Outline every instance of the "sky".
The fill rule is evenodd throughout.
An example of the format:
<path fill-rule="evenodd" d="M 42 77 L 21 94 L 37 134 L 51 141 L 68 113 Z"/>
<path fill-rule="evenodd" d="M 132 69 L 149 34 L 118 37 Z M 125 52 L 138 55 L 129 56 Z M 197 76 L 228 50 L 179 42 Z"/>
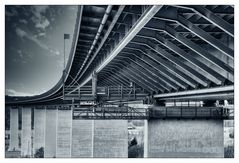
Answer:
<path fill-rule="evenodd" d="M 28 96 L 37 95 L 45 92 L 52 88 L 59 80 L 62 74 L 64 58 L 64 33 L 70 34 L 70 39 L 66 41 L 66 60 L 67 62 L 72 41 L 72 35 L 74 30 L 78 6 L 52 6 L 54 5 L 46 6 L 40 5 L 32 6 L 28 5 L 26 6 L 5 6 L 5 94 L 12 96 Z"/>

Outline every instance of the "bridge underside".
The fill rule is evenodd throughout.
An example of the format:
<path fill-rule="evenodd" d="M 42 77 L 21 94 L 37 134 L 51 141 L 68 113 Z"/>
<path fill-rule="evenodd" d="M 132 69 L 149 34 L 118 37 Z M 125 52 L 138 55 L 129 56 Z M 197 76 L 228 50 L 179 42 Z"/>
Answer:
<path fill-rule="evenodd" d="M 45 137 L 47 157 L 127 157 L 127 120 L 135 119 L 145 120 L 144 155 L 146 157 L 185 157 L 190 155 L 194 157 L 223 157 L 223 120 L 234 119 L 234 7 L 229 5 L 118 5 L 86 5 L 79 6 L 71 50 L 67 65 L 59 82 L 50 90 L 40 95 L 29 97 L 6 97 L 6 105 L 11 111 L 12 128 L 12 135 L 17 133 L 18 124 L 16 118 L 19 114 L 17 110 L 22 110 L 23 137 L 22 142 L 24 143 L 21 155 L 33 155 L 26 144 L 31 143 L 31 115 L 39 113 L 36 124 L 43 130 L 39 122 L 43 125 L 49 122 L 49 126 L 45 125 Z M 11 150 L 18 147 L 18 137 L 13 136 Z M 38 142 L 42 142 L 41 138 L 37 137 Z M 99 148 L 107 146 L 111 143 L 109 148 Z M 44 114 L 46 118 L 39 118 Z M 35 110 L 32 114 L 30 110 Z"/>
<path fill-rule="evenodd" d="M 144 100 L 149 98 L 158 100 L 156 101 L 171 99 L 183 100 L 194 99 L 203 99 L 203 97 L 214 100 L 233 100 L 234 90 L 234 10 L 233 6 L 227 5 L 157 5 L 153 6 L 135 5 L 86 5 L 84 6 L 79 6 L 71 50 L 68 62 L 62 77 L 56 85 L 50 90 L 38 96 L 28 97 L 7 98 L 7 104 L 12 105 L 71 103 L 73 101 L 92 101 L 96 100 L 103 102 L 118 100 L 125 101 Z M 208 90 L 206 94 L 201 94 L 202 90 Z M 194 95 L 187 93 L 194 90 Z M 213 90 L 218 89 L 222 91 Z"/>

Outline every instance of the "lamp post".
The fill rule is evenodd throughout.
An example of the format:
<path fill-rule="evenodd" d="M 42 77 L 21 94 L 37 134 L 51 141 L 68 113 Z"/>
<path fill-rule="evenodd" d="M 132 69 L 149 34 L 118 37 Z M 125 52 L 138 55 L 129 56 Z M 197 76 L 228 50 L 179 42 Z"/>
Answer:
<path fill-rule="evenodd" d="M 63 101 L 65 97 L 65 92 L 64 94 L 65 88 L 65 41 L 66 39 L 70 39 L 70 34 L 64 34 L 64 61 L 63 65 L 64 63 L 63 68 Z"/>

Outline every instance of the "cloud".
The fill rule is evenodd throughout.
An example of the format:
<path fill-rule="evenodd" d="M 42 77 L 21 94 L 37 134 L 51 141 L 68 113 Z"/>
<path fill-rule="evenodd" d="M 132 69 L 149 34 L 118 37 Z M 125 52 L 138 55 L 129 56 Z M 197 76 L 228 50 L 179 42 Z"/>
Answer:
<path fill-rule="evenodd" d="M 32 96 L 36 94 L 34 94 L 23 92 L 17 91 L 13 89 L 6 89 L 5 91 L 5 95 L 14 96 Z"/>
<path fill-rule="evenodd" d="M 45 30 L 50 24 L 50 23 L 47 18 L 41 18 L 43 19 L 37 20 L 35 22 L 35 27 L 37 28 L 44 29 Z"/>
<path fill-rule="evenodd" d="M 49 20 L 44 16 L 46 12 L 49 7 L 50 6 L 44 6 L 40 5 L 42 6 L 32 6 L 32 10 L 33 16 L 31 18 L 32 22 L 34 23 L 36 28 L 42 29 L 44 32 L 46 29 L 50 24 Z"/>
<path fill-rule="evenodd" d="M 34 36 L 29 33 L 28 33 L 21 29 L 17 27 L 15 30 L 16 34 L 21 38 L 23 39 L 24 37 L 32 41 L 42 48 L 46 50 L 48 50 L 49 49 L 47 45 L 43 44 L 41 41 L 36 38 L 36 36 Z"/>
<path fill-rule="evenodd" d="M 18 52 L 20 58 L 23 59 L 23 54 L 21 50 L 16 51 Z"/>
<path fill-rule="evenodd" d="M 37 38 L 38 37 L 33 35 L 29 33 L 28 33 L 25 31 L 17 27 L 15 30 L 16 34 L 21 38 L 24 39 L 22 38 L 26 38 L 31 41 L 38 45 L 39 47 L 50 52 L 51 55 L 56 56 L 60 55 L 60 54 L 59 50 L 53 49 L 49 47 Z"/>
<path fill-rule="evenodd" d="M 20 19 L 19 22 L 24 24 L 28 24 L 28 22 L 24 19 Z"/>
<path fill-rule="evenodd" d="M 46 33 L 42 32 L 40 34 L 39 32 L 37 36 L 40 37 L 45 37 L 46 35 Z"/>
<path fill-rule="evenodd" d="M 44 14 L 49 7 L 50 6 L 44 5 L 35 5 L 37 6 L 33 6 L 33 13 L 36 17 L 40 18 L 42 15 L 43 14 Z"/>
<path fill-rule="evenodd" d="M 18 36 L 22 38 L 25 36 L 27 36 L 27 33 L 23 30 L 19 28 L 16 28 L 15 31 Z"/>
<path fill-rule="evenodd" d="M 7 17 L 17 16 L 18 14 L 17 10 L 13 7 L 6 7 L 5 14 Z"/>

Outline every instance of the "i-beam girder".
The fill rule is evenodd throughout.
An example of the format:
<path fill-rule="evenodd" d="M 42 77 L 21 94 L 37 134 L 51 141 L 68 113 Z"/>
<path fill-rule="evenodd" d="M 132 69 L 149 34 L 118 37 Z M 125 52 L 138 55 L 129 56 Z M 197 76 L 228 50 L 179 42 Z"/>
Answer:
<path fill-rule="evenodd" d="M 178 87 L 175 87 L 175 85 L 170 85 L 172 84 L 168 83 L 169 82 L 164 80 L 166 79 L 161 77 L 163 76 L 159 76 L 157 75 L 149 69 L 148 69 L 142 65 L 143 64 L 139 61 L 135 61 L 129 57 L 118 55 L 116 59 L 120 58 L 119 59 L 120 61 L 124 61 L 128 63 L 128 65 L 137 71 L 143 72 L 144 74 L 154 82 L 156 82 L 156 85 L 159 84 L 169 91 L 172 89 L 178 90 Z M 132 62 L 129 62 L 130 61 Z"/>
<path fill-rule="evenodd" d="M 103 75 L 105 73 L 112 76 L 109 76 L 120 82 L 121 83 L 126 84 L 124 85 L 129 85 L 129 81 L 126 80 L 128 79 L 122 78 L 119 74 L 118 76 L 117 72 L 111 70 L 105 69 L 102 70 Z M 113 73 L 114 75 L 115 76 L 112 75 Z M 107 80 L 107 78 L 104 79 Z"/>
<path fill-rule="evenodd" d="M 156 19 L 165 21 L 170 21 L 175 22 L 182 26 L 186 29 L 192 33 L 196 35 L 200 38 L 214 47 L 225 54 L 232 59 L 234 59 L 234 51 L 225 45 L 220 41 L 215 38 L 203 30 L 199 27 L 195 25 L 189 21 L 187 20 L 183 17 L 179 15 L 178 15 L 176 19 L 175 18 L 171 18 L 165 17 L 163 15 L 161 16 L 153 17 Z M 177 11 L 175 14 L 177 15 Z"/>
<path fill-rule="evenodd" d="M 135 77 L 137 76 L 133 73 L 128 72 L 127 69 L 122 69 L 122 67 L 119 68 L 118 66 L 108 65 L 107 64 L 107 68 L 112 68 L 112 69 L 117 71 L 119 75 L 121 75 L 125 77 L 126 78 L 127 78 L 141 86 L 143 88 L 149 91 L 153 92 L 155 88 L 153 88 L 148 84 L 145 83 L 145 81 L 138 77 Z M 122 71 L 119 71 L 120 70 Z"/>
<path fill-rule="evenodd" d="M 185 27 L 185 21 L 184 18 L 180 17 L 180 20 L 176 20 L 178 23 L 183 23 L 181 22 L 183 20 L 184 21 L 184 27 Z M 214 81 L 214 83 L 216 83 L 216 84 L 220 84 L 220 81 L 217 81 L 217 82 Z M 171 21 L 176 21 L 172 19 Z M 186 22 L 186 23 L 189 23 L 190 24 L 190 22 Z M 161 19 L 160 17 L 159 19 Z M 158 17 L 156 19 L 158 18 Z M 203 31 L 205 33 L 205 32 Z M 154 17 L 155 18 L 155 17 Z M 181 20 L 181 21 L 180 21 Z M 221 47 L 221 46 L 220 46 Z"/>
<path fill-rule="evenodd" d="M 111 84 L 115 85 L 118 84 L 119 85 L 123 84 L 124 85 L 129 85 L 129 82 L 127 82 L 127 83 L 119 78 L 120 77 L 117 78 L 111 74 L 112 72 L 111 73 L 107 71 L 104 71 L 103 75 L 102 73 L 102 78 L 101 78 L 103 80 L 100 80 L 100 78 L 99 79 L 99 84 L 101 82 L 105 82 L 103 81 L 108 82 L 106 81 L 111 80 L 114 82 Z"/>
<path fill-rule="evenodd" d="M 213 64 L 217 66 L 225 71 L 229 72 L 229 73 L 233 74 L 234 72 L 233 68 L 228 65 L 227 65 L 212 54 L 207 51 L 195 43 L 190 40 L 186 38 L 181 34 L 176 32 L 175 30 L 170 27 L 166 25 L 164 21 L 160 22 L 154 22 L 154 25 L 156 25 L 156 26 L 152 26 L 152 23 L 151 26 L 145 26 L 144 29 L 147 30 L 152 31 L 152 30 L 156 32 L 161 31 L 162 33 L 162 31 L 166 33 L 190 49 Z"/>
<path fill-rule="evenodd" d="M 113 50 L 109 56 L 100 64 L 100 66 L 96 68 L 96 72 L 98 73 L 99 72 L 115 57 L 116 57 L 119 52 L 127 45 L 129 41 L 131 41 L 134 37 L 145 25 L 162 7 L 162 6 L 155 5 L 147 8 L 147 9 L 141 16 L 128 32 L 125 36 L 118 44 Z M 88 76 L 86 79 L 80 82 L 80 87 L 82 86 L 91 80 L 91 76 Z"/>
<path fill-rule="evenodd" d="M 131 80 L 127 81 L 127 79 L 131 79 L 122 75 L 124 74 L 121 74 L 121 72 L 117 72 L 120 70 L 113 68 L 115 67 L 109 67 L 111 68 L 108 67 L 107 69 L 103 69 L 102 72 L 103 73 L 108 72 L 106 73 L 113 74 L 117 77 L 117 81 L 118 79 L 121 83 L 123 80 L 126 84 L 127 82 L 128 84 L 125 85 L 129 85 L 129 82 Z M 144 89 L 145 89 L 145 87 L 139 83 L 135 83 L 138 85 Z"/>
<path fill-rule="evenodd" d="M 154 33 L 150 33 L 152 36 L 139 34 L 135 37 L 137 37 L 154 40 L 158 43 L 159 43 L 169 49 L 183 58 L 188 61 L 188 62 L 201 69 L 207 78 L 213 82 L 218 85 L 220 85 L 224 82 L 226 78 L 214 70 L 210 68 L 210 67 L 199 61 L 194 57 L 193 57 L 189 54 L 180 48 L 170 41 L 169 41 L 165 39 L 159 35 Z M 154 35 L 156 37 L 151 37 Z M 230 80 L 229 78 L 228 80 Z"/>
<path fill-rule="evenodd" d="M 127 70 L 124 72 L 127 73 L 128 73 L 135 77 L 136 79 L 141 81 L 145 84 L 152 88 L 155 91 L 161 90 L 159 91 L 164 92 L 164 88 L 155 85 L 150 82 L 149 78 L 147 78 L 147 76 L 141 72 L 142 73 L 137 72 L 139 73 L 135 73 L 133 69 L 124 64 L 120 62 L 121 63 L 117 62 L 113 62 L 113 60 L 111 64 L 108 65 L 112 67 L 116 67 Z"/>
<path fill-rule="evenodd" d="M 109 27 L 104 35 L 104 36 L 101 41 L 98 47 L 97 48 L 96 52 L 95 52 L 90 61 L 89 61 L 87 65 L 82 72 L 79 78 L 83 75 L 89 66 L 95 58 L 101 49 L 109 35 L 116 23 L 121 14 L 125 7 L 124 5 L 121 5 L 118 10 L 116 14 L 115 14 L 113 19 Z"/>
<path fill-rule="evenodd" d="M 125 66 L 123 67 L 128 67 L 130 69 L 135 73 L 139 74 L 142 77 L 147 81 L 153 85 L 157 88 L 159 88 L 161 90 L 165 90 L 170 91 L 169 86 L 168 88 L 165 84 L 164 85 L 162 81 L 155 81 L 155 77 L 153 77 L 146 73 L 145 70 L 141 71 L 137 69 L 133 63 L 128 62 L 128 64 L 125 64 L 119 57 L 118 55 L 117 58 L 113 59 L 115 60 L 113 61 L 112 62 L 113 65 L 114 61 L 121 63 L 123 65 Z M 125 61 L 127 60 L 124 60 L 124 62 Z"/>
<path fill-rule="evenodd" d="M 151 42 L 147 40 L 147 43 L 142 42 L 139 40 L 135 41 L 131 41 L 130 44 L 134 44 L 146 47 L 152 50 L 163 57 L 167 58 L 168 60 L 178 66 L 178 69 L 183 69 L 181 70 L 182 72 L 184 71 L 188 73 L 193 79 L 201 84 L 205 87 L 207 87 L 209 83 L 205 77 L 206 76 L 204 76 L 200 74 L 196 71 L 190 67 L 186 65 L 182 62 L 164 50 L 162 49 L 157 45 L 155 45 Z"/>
<path fill-rule="evenodd" d="M 177 88 L 178 90 L 180 86 L 179 86 L 175 83 L 164 76 L 160 73 L 159 74 L 159 70 L 156 71 L 145 63 L 144 62 L 140 57 L 140 59 L 135 55 L 131 53 L 130 56 L 128 55 L 129 53 L 120 52 L 122 53 L 120 54 L 127 54 L 127 56 L 124 56 L 130 59 L 131 60 L 133 60 L 129 57 L 131 56 L 135 56 L 135 58 L 136 56 L 135 61 L 131 61 L 137 64 L 144 69 L 150 73 L 154 75 L 154 77 L 159 78 L 157 79 L 164 81 L 169 87 L 173 87 L 172 88 L 177 90 Z M 186 89 L 185 86 L 184 89 Z M 120 55 L 119 57 L 121 57 Z M 140 67 L 139 69 L 141 69 Z"/>
<path fill-rule="evenodd" d="M 182 7 L 186 8 L 185 7 L 192 10 L 193 11 L 201 16 L 205 19 L 207 20 L 222 30 L 227 33 L 231 36 L 234 37 L 234 30 L 233 26 L 224 20 L 223 19 L 212 12 L 204 7 L 203 7 L 199 5 L 187 5 Z M 180 7 L 182 6 L 178 6 L 176 7 Z"/>
<path fill-rule="evenodd" d="M 168 71 L 166 72 L 164 68 L 157 66 L 151 62 L 147 62 L 147 60 L 145 60 L 139 56 L 139 54 L 136 55 L 134 52 L 130 53 L 129 52 L 125 52 L 125 49 L 121 54 L 135 57 L 137 62 L 138 62 L 145 68 L 149 70 L 153 73 L 162 78 L 170 84 L 175 86 L 173 87 L 180 87 L 184 89 L 187 89 L 187 84 L 180 79 L 179 78 L 175 78 L 175 76 L 171 75 Z"/>
<path fill-rule="evenodd" d="M 129 45 L 124 49 L 129 49 L 135 51 L 135 53 L 139 52 L 140 53 L 143 55 L 143 59 L 145 60 L 152 65 L 159 68 L 159 69 L 163 70 L 165 69 L 167 74 L 168 71 L 168 73 L 173 75 L 189 85 L 194 88 L 198 87 L 197 86 L 197 81 L 196 81 L 189 76 L 183 72 L 179 71 L 176 67 L 172 66 L 168 66 L 170 65 L 164 60 L 158 56 L 151 52 L 150 51 L 146 52 L 145 53 L 145 48 L 143 51 L 142 47 L 130 47 Z M 145 58 L 146 57 L 148 58 Z"/>

